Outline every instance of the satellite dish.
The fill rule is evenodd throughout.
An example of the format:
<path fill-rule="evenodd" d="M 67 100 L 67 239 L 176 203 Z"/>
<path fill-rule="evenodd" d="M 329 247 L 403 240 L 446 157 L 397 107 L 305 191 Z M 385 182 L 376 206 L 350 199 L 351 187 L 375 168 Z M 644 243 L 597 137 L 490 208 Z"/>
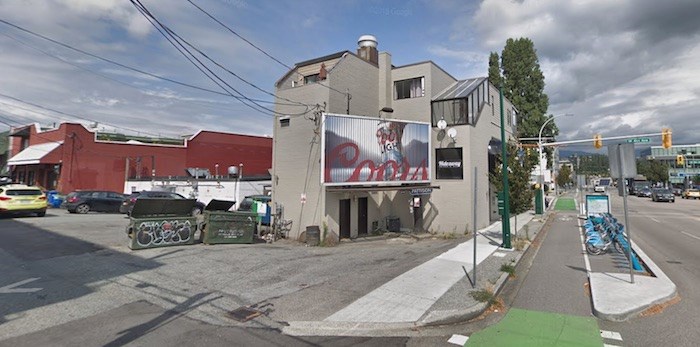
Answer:
<path fill-rule="evenodd" d="M 447 131 L 447 135 L 454 140 L 456 138 L 457 134 L 457 132 L 455 128 L 451 128 Z"/>
<path fill-rule="evenodd" d="M 440 119 L 437 123 L 437 125 L 440 130 L 444 130 L 446 128 L 447 124 L 447 123 L 444 119 Z"/>

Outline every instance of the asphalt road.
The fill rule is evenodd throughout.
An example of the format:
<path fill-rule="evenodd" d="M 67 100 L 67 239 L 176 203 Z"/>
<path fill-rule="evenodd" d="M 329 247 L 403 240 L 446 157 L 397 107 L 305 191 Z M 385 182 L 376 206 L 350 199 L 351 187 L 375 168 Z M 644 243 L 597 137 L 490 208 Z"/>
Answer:
<path fill-rule="evenodd" d="M 431 332 L 415 332 L 414 337 L 375 338 L 291 337 L 279 333 L 285 321 L 309 319 L 321 320 L 380 285 L 462 242 L 458 239 L 433 239 L 417 241 L 404 238 L 347 243 L 334 247 L 308 247 L 287 241 L 239 245 L 193 245 L 132 251 L 128 249 L 125 228 L 129 220 L 122 215 L 90 213 L 86 215 L 67 214 L 62 210 L 50 210 L 46 217 L 0 218 L 0 346 L 77 345 L 205 345 L 350 345 L 403 346 L 444 345 L 453 332 L 463 331 L 439 328 Z M 260 317 L 242 323 L 230 317 L 230 311 L 249 305 L 263 313 Z"/>
<path fill-rule="evenodd" d="M 681 301 L 667 307 L 661 312 L 620 323 L 600 321 L 601 329 L 620 332 L 624 339 L 624 344 L 632 346 L 696 346 L 700 340 L 700 329 L 698 329 L 698 309 L 700 305 L 700 226 L 700 200 L 685 200 L 677 198 L 675 203 L 653 202 L 650 198 L 628 197 L 629 222 L 632 238 L 676 285 Z M 622 221 L 624 216 L 622 197 L 611 196 L 612 211 Z"/>

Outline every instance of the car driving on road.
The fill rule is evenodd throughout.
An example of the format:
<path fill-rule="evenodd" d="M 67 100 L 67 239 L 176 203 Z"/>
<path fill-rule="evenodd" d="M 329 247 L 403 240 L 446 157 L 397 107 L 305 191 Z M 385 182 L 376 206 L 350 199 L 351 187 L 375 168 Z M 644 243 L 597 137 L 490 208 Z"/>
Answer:
<path fill-rule="evenodd" d="M 0 186 L 0 215 L 36 214 L 36 216 L 41 217 L 45 216 L 47 207 L 47 197 L 39 187 L 20 184 L 8 184 Z"/>
<path fill-rule="evenodd" d="M 688 189 L 683 192 L 682 198 L 687 199 L 700 199 L 700 190 L 696 189 Z"/>
<path fill-rule="evenodd" d="M 639 197 L 651 197 L 652 195 L 652 190 L 649 188 L 643 188 L 639 190 L 638 190 L 636 194 Z"/>
<path fill-rule="evenodd" d="M 675 202 L 675 197 L 673 193 L 670 189 L 662 188 L 656 188 L 658 189 L 653 189 L 652 194 L 652 201 L 659 202 L 663 201 L 670 202 Z"/>

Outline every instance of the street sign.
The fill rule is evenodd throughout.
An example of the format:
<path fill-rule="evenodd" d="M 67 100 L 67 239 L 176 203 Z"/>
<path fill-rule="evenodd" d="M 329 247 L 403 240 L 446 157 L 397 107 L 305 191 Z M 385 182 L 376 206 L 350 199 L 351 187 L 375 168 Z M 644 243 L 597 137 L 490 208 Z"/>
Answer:
<path fill-rule="evenodd" d="M 650 142 L 650 139 L 645 137 L 641 137 L 643 138 L 635 138 L 627 139 L 626 142 L 629 143 L 646 143 Z"/>

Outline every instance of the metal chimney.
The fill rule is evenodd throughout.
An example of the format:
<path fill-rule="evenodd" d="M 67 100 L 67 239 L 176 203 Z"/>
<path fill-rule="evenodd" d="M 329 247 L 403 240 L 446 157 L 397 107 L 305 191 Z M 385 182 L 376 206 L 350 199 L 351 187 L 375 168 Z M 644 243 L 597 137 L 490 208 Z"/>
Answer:
<path fill-rule="evenodd" d="M 369 35 L 362 35 L 358 40 L 358 44 L 357 53 L 359 57 L 373 64 L 378 65 L 378 52 L 377 47 L 378 43 L 376 37 Z"/>

